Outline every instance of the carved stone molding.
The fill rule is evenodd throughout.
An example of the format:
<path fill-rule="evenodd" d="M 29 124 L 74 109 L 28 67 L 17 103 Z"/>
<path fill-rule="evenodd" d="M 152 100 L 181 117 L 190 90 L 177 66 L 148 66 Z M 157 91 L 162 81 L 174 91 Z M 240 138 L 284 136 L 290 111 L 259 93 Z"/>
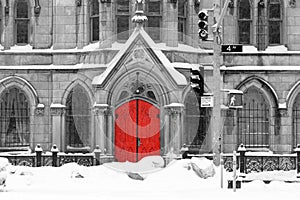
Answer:
<path fill-rule="evenodd" d="M 93 107 L 93 111 L 95 115 L 99 116 L 100 115 L 111 115 L 111 107 L 107 104 L 97 104 L 95 103 Z"/>
<path fill-rule="evenodd" d="M 278 110 L 280 114 L 280 116 L 284 117 L 287 117 L 288 116 L 288 112 L 287 109 L 280 109 Z"/>
<path fill-rule="evenodd" d="M 180 114 L 184 111 L 184 105 L 180 103 L 174 103 L 167 105 L 164 107 L 167 114 L 172 116 L 176 116 Z"/>
<path fill-rule="evenodd" d="M 44 104 L 38 104 L 35 109 L 35 115 L 38 116 L 44 116 L 44 112 L 45 108 Z"/>
<path fill-rule="evenodd" d="M 291 8 L 295 8 L 296 6 L 296 0 L 289 0 L 289 4 Z"/>
<path fill-rule="evenodd" d="M 60 104 L 51 104 L 50 109 L 51 116 L 52 115 L 56 115 L 56 116 L 65 114 L 65 111 L 66 107 L 64 105 Z"/>

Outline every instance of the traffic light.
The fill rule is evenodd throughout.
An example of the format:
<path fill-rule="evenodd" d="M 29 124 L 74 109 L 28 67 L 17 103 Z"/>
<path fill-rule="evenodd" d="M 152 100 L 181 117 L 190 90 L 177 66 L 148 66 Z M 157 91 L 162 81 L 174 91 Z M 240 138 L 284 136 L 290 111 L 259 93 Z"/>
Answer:
<path fill-rule="evenodd" d="M 228 93 L 228 107 L 231 108 L 243 108 L 243 92 L 239 90 L 230 90 Z"/>
<path fill-rule="evenodd" d="M 198 24 L 199 29 L 198 32 L 199 38 L 203 40 L 207 40 L 208 36 L 208 14 L 207 10 L 202 10 L 200 11 L 199 11 L 198 15 L 199 19 Z"/>
<path fill-rule="evenodd" d="M 204 91 L 204 67 L 202 66 L 200 66 L 199 69 L 191 69 L 191 74 L 190 78 L 191 86 L 194 91 L 201 96 L 203 95 Z"/>

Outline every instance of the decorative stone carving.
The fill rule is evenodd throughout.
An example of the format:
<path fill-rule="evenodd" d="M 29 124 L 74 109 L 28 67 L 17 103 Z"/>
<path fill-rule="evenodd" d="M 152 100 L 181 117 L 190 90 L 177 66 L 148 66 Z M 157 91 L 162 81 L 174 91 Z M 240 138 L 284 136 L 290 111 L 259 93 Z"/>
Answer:
<path fill-rule="evenodd" d="M 144 22 L 147 21 L 147 15 L 146 17 L 143 10 L 144 6 L 144 2 L 145 4 L 144 0 L 136 0 L 135 4 L 136 10 L 135 14 L 132 18 L 132 22 L 137 24 L 139 27 L 143 26 Z"/>
<path fill-rule="evenodd" d="M 289 3 L 290 7 L 292 8 L 296 8 L 296 0 L 290 0 Z"/>
<path fill-rule="evenodd" d="M 134 50 L 132 56 L 134 60 L 139 60 L 137 61 L 141 60 L 144 60 L 146 56 L 144 50 L 141 48 L 137 48 L 135 49 Z"/>
<path fill-rule="evenodd" d="M 288 112 L 287 109 L 280 109 L 278 110 L 280 114 L 280 116 L 284 117 L 287 117 L 288 116 Z"/>
<path fill-rule="evenodd" d="M 35 115 L 38 116 L 44 116 L 44 111 L 45 107 L 44 104 L 38 104 L 36 107 L 35 111 Z"/>
<path fill-rule="evenodd" d="M 107 104 L 97 104 L 95 103 L 93 107 L 93 111 L 96 116 L 103 115 L 110 115 L 111 113 L 111 107 Z"/>
<path fill-rule="evenodd" d="M 129 81 L 124 84 L 121 90 L 122 92 L 119 97 L 118 100 L 122 100 L 129 97 L 130 96 L 140 96 L 152 99 L 152 100 L 157 101 L 157 100 L 154 88 L 152 84 L 145 81 L 147 81 L 142 75 L 141 77 L 139 72 L 137 72 L 135 77 L 131 78 Z"/>
<path fill-rule="evenodd" d="M 179 103 L 173 103 L 171 104 L 170 104 L 164 107 L 167 114 L 172 116 L 175 117 L 176 117 L 183 112 L 184 108 L 184 105 Z"/>

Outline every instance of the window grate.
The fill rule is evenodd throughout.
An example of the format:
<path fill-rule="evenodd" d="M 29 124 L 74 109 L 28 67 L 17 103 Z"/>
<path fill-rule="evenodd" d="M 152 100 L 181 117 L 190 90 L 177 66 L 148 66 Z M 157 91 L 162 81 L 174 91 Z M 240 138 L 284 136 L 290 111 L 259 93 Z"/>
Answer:
<path fill-rule="evenodd" d="M 1 95 L 0 110 L 1 114 L 0 119 L 0 147 L 18 147 L 29 146 L 30 136 L 30 107 L 26 96 L 23 92 L 16 88 L 12 88 L 6 91 Z"/>
<path fill-rule="evenodd" d="M 259 93 L 256 89 L 249 89 L 244 95 L 245 102 L 242 109 L 237 111 L 238 119 L 238 144 L 243 143 L 246 147 L 251 148 L 251 147 L 256 148 L 269 147 L 270 120 L 269 122 L 270 115 L 269 106 L 265 101 L 263 95 Z"/>

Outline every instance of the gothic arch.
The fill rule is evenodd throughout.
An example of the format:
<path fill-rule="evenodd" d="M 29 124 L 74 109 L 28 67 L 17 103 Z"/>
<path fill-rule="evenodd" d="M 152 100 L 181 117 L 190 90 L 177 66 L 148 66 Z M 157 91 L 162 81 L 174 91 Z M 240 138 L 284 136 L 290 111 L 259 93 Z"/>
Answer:
<path fill-rule="evenodd" d="M 72 89 L 78 85 L 82 87 L 87 94 L 88 97 L 90 101 L 90 105 L 93 105 L 94 101 L 95 103 L 95 98 L 93 93 L 89 86 L 83 81 L 81 80 L 76 80 L 72 82 L 71 82 L 67 88 L 66 89 L 63 95 L 62 94 L 62 98 L 61 103 L 64 105 L 66 105 L 67 98 L 69 94 L 72 90 Z"/>
<path fill-rule="evenodd" d="M 25 79 L 21 77 L 15 76 L 10 76 L 0 80 L 0 96 L 7 90 L 14 88 L 16 88 L 22 92 L 28 101 L 28 105 L 30 110 L 29 113 L 29 133 L 30 133 L 28 142 L 29 142 L 30 147 L 33 148 L 34 146 L 34 138 L 33 136 L 35 132 L 34 125 L 35 124 L 34 120 L 35 120 L 34 116 L 34 112 L 39 103 L 39 99 L 37 93 L 37 92 L 33 86 Z"/>
<path fill-rule="evenodd" d="M 114 91 L 113 93 L 109 92 L 107 97 L 108 101 L 108 104 L 113 105 L 114 105 L 119 101 L 118 97 L 119 98 L 121 94 L 125 89 L 125 87 L 129 87 L 131 87 L 127 85 L 130 84 L 137 80 L 137 74 L 140 78 L 139 79 L 140 83 L 144 84 L 146 87 L 150 87 L 152 89 L 148 90 L 153 92 L 156 98 L 156 101 L 158 105 L 167 105 L 170 101 L 169 93 L 171 92 L 172 94 L 172 91 L 168 91 L 168 86 L 160 84 L 165 82 L 163 81 L 161 77 L 156 77 L 152 75 L 146 70 L 142 68 L 136 68 L 131 70 L 117 78 L 118 81 L 114 81 L 114 84 L 110 85 L 111 86 L 105 90 L 108 91 Z"/>
<path fill-rule="evenodd" d="M 258 115 L 260 119 L 262 117 L 268 119 L 268 129 L 264 124 L 261 128 L 261 132 L 269 133 L 265 136 L 261 135 L 260 134 L 261 140 L 261 144 L 258 144 L 263 146 L 267 145 L 271 150 L 274 148 L 274 136 L 278 134 L 280 129 L 280 118 L 278 114 L 278 97 L 274 89 L 268 82 L 261 78 L 256 76 L 251 76 L 239 84 L 236 88 L 244 92 L 245 93 L 248 89 L 253 88 L 258 91 L 267 104 L 268 107 L 265 107 L 266 110 L 264 110 L 264 107 L 259 107 L 252 109 L 248 110 L 248 112 L 257 112 L 258 110 L 262 115 Z M 256 125 L 252 128 L 257 130 L 257 125 Z M 243 140 L 240 136 L 243 136 L 241 135 L 240 134 L 239 139 L 243 142 Z M 244 139 L 248 137 L 244 136 L 243 137 Z M 254 143 L 253 142 L 254 146 L 258 145 Z M 254 109 L 258 109 L 257 111 Z M 250 126 L 250 130 L 251 132 L 251 128 Z M 256 123 L 258 122 L 253 122 Z M 269 132 L 268 131 L 269 128 Z"/>
<path fill-rule="evenodd" d="M 11 87 L 16 87 L 23 91 L 27 96 L 30 102 L 32 109 L 40 103 L 36 89 L 25 79 L 21 77 L 15 76 L 10 76 L 0 80 L 0 94 L 5 90 Z"/>
<path fill-rule="evenodd" d="M 286 98 L 286 104 L 288 109 L 291 110 L 293 107 L 293 105 L 297 97 L 300 92 L 300 81 L 298 81 L 290 90 Z"/>
<path fill-rule="evenodd" d="M 278 96 L 275 90 L 268 82 L 261 78 L 256 76 L 252 76 L 247 78 L 239 84 L 236 88 L 237 89 L 243 91 L 245 91 L 252 86 L 256 87 L 257 89 L 263 93 L 265 97 L 268 101 L 270 106 L 273 108 L 278 108 Z"/>

